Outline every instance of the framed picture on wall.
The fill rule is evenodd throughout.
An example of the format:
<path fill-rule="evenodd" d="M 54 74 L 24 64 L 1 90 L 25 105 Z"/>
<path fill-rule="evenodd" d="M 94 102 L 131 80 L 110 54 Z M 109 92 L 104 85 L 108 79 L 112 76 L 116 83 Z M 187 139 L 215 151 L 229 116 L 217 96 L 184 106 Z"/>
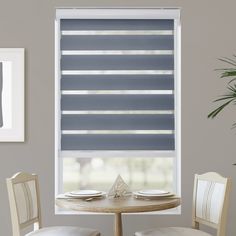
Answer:
<path fill-rule="evenodd" d="M 0 48 L 0 142 L 24 142 L 25 137 L 24 132 L 24 48 Z"/>

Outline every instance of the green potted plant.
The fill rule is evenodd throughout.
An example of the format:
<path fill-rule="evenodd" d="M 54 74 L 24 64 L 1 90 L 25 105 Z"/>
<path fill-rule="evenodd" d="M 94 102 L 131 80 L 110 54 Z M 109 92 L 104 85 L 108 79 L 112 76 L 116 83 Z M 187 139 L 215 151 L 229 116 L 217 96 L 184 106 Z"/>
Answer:
<path fill-rule="evenodd" d="M 228 79 L 227 86 L 227 92 L 223 95 L 222 95 L 217 99 L 213 101 L 221 104 L 218 107 L 208 114 L 208 118 L 214 118 L 226 107 L 230 105 L 236 105 L 236 55 L 233 55 L 233 58 L 228 58 L 226 57 L 218 59 L 228 66 L 227 68 L 218 69 L 216 70 L 220 71 L 220 78 L 223 78 Z M 236 124 L 235 122 L 232 126 L 232 128 L 236 128 Z M 236 163 L 232 164 L 235 165 L 236 165 Z"/>
<path fill-rule="evenodd" d="M 227 86 L 227 92 L 223 95 L 222 95 L 217 99 L 213 101 L 221 104 L 218 107 L 208 114 L 208 118 L 214 118 L 226 107 L 230 105 L 236 105 L 236 55 L 233 55 L 233 58 L 229 58 L 225 57 L 218 59 L 221 61 L 228 66 L 226 68 L 218 69 L 216 70 L 220 72 L 220 78 L 223 78 L 228 79 Z M 235 123 L 231 126 L 234 128 L 236 127 L 236 123 Z"/>

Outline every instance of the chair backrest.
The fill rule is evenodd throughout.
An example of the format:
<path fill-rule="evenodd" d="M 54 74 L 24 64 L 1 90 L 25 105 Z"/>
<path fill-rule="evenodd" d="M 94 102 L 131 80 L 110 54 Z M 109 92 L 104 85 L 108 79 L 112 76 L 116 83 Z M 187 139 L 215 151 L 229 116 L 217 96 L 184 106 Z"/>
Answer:
<path fill-rule="evenodd" d="M 21 172 L 16 174 L 12 177 L 7 179 L 7 185 L 9 200 L 11 215 L 13 236 L 20 236 L 20 231 L 25 228 L 31 225 L 34 225 L 34 230 L 41 228 L 41 211 L 40 206 L 39 191 L 38 176 L 34 174 L 22 173 Z"/>
<path fill-rule="evenodd" d="M 222 177 L 222 176 L 214 172 L 210 172 L 200 175 L 195 175 L 194 187 L 193 202 L 193 211 L 192 224 L 193 228 L 199 229 L 199 223 L 204 224 L 217 229 L 217 236 L 225 236 L 226 226 L 226 220 L 229 201 L 229 196 L 231 188 L 231 179 Z"/>

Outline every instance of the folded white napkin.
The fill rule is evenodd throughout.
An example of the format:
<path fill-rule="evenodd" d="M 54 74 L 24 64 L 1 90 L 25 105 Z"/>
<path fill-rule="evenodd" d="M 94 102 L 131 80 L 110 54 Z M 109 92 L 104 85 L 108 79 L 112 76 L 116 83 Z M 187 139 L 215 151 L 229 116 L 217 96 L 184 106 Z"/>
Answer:
<path fill-rule="evenodd" d="M 112 186 L 108 192 L 108 197 L 118 198 L 124 196 L 128 193 L 129 193 L 129 186 L 128 186 L 120 175 L 118 175 L 115 181 Z"/>

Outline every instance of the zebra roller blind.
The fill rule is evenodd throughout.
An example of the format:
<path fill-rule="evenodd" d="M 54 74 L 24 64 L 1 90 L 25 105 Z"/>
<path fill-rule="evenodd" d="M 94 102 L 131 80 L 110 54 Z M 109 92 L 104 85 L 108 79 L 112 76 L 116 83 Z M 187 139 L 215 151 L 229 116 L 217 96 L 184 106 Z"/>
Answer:
<path fill-rule="evenodd" d="M 61 118 L 60 122 L 61 132 L 61 151 L 76 150 L 160 150 L 166 151 L 175 150 L 175 117 L 174 48 L 174 19 L 60 19 L 60 32 L 61 36 L 60 45 L 61 54 L 60 67 L 61 78 L 60 85 L 61 92 L 60 101 Z"/>

